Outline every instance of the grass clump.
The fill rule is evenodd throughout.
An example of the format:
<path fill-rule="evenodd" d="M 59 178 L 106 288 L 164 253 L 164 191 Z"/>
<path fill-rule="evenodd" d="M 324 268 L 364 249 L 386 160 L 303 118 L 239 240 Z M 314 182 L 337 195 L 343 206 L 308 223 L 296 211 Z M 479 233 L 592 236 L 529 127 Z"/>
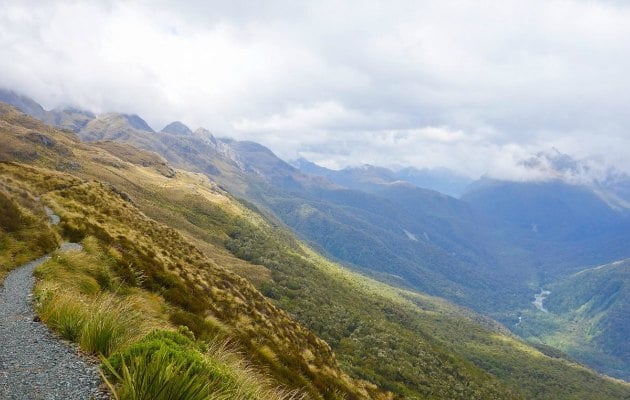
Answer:
<path fill-rule="evenodd" d="M 104 369 L 110 377 L 104 376 L 115 398 L 120 400 L 153 399 L 157 400 L 164 399 L 208 399 L 210 395 L 210 382 L 205 373 L 205 361 L 201 353 L 195 349 L 194 342 L 182 334 L 165 331 L 154 331 L 142 340 L 130 346 L 123 353 L 118 353 L 107 359 L 103 359 Z"/>
<path fill-rule="evenodd" d="M 142 333 L 142 328 L 141 319 L 136 310 L 123 300 L 119 299 L 112 295 L 104 295 L 97 298 L 91 307 L 91 313 L 84 325 L 78 342 L 83 349 L 89 352 L 100 354 L 107 356 L 122 348 L 126 345 L 130 343 Z"/>
<path fill-rule="evenodd" d="M 38 312 L 42 320 L 64 338 L 71 341 L 77 342 L 84 351 L 107 356 L 129 344 L 143 333 L 144 326 L 137 311 L 128 303 L 112 294 L 104 293 L 92 299 L 86 298 L 86 296 L 70 292 L 59 292 L 55 294 L 50 290 L 39 296 L 40 300 L 38 307 Z"/>
<path fill-rule="evenodd" d="M 88 313 L 84 306 L 74 298 L 64 293 L 53 297 L 52 296 L 41 302 L 38 308 L 38 312 L 43 321 L 49 325 L 54 330 L 63 338 L 74 342 L 78 342 L 88 317 Z"/>
<path fill-rule="evenodd" d="M 193 340 L 191 332 L 186 328 L 178 332 L 158 330 L 152 332 L 142 340 L 103 361 L 104 377 L 116 400 L 130 400 L 149 399 L 160 400 L 183 399 L 191 400 L 204 399 L 265 400 L 286 400 L 303 398 L 295 392 L 286 392 L 273 387 L 270 381 L 248 365 L 242 358 L 223 341 L 202 344 Z"/>
<path fill-rule="evenodd" d="M 14 232 L 20 228 L 22 216 L 18 207 L 9 197 L 8 195 L 0 191 L 0 229 L 6 232 Z"/>
<path fill-rule="evenodd" d="M 120 373 L 116 372 L 106 359 L 102 361 L 120 383 L 117 387 L 107 381 L 108 386 L 116 400 L 137 400 L 152 399 L 156 400 L 169 399 L 205 400 L 210 398 L 209 383 L 204 377 L 194 373 L 192 367 L 187 365 L 183 360 L 173 360 L 166 352 L 157 352 L 148 357 L 141 355 L 130 360 L 129 365 L 123 360 Z"/>

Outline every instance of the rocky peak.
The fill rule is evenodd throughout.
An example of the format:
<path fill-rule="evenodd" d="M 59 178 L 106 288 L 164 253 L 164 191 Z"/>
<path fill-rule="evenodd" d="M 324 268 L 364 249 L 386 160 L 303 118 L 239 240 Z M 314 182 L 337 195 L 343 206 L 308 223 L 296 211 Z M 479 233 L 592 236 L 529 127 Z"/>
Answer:
<path fill-rule="evenodd" d="M 90 120 L 78 133 L 81 138 L 88 141 L 101 140 L 120 140 L 138 135 L 145 135 L 148 133 L 154 133 L 154 131 L 143 119 L 136 115 L 132 115 L 116 113 L 106 113 L 98 115 L 95 119 Z"/>
<path fill-rule="evenodd" d="M 28 97 L 19 94 L 11 90 L 5 89 L 0 88 L 0 101 L 4 102 L 11 105 L 15 107 L 26 114 L 38 119 L 42 120 L 46 120 L 47 115 L 47 111 L 39 104 L 33 100 Z"/>
<path fill-rule="evenodd" d="M 120 114 L 129 124 L 132 127 L 139 130 L 150 132 L 155 132 L 142 118 L 135 114 Z"/>
<path fill-rule="evenodd" d="M 70 114 L 79 115 L 92 119 L 96 118 L 95 114 L 90 111 L 81 109 L 76 107 L 68 106 L 70 107 L 57 108 L 53 110 L 53 112 Z"/>
<path fill-rule="evenodd" d="M 165 126 L 161 131 L 161 132 L 166 133 L 168 133 L 176 135 L 182 135 L 189 136 L 193 134 L 193 133 L 186 125 L 179 121 L 174 121 Z"/>
<path fill-rule="evenodd" d="M 211 143 L 215 146 L 217 145 L 218 141 L 210 131 L 204 128 L 198 128 L 198 129 L 194 131 L 193 135 L 202 139 L 204 139 Z"/>

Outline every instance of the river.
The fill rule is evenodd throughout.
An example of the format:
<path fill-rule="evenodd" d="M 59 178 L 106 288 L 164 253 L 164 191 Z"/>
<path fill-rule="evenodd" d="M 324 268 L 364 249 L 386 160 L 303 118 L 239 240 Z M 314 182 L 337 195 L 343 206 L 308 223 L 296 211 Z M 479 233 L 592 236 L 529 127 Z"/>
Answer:
<path fill-rule="evenodd" d="M 550 291 L 541 289 L 540 293 L 535 295 L 535 300 L 532 302 L 537 309 L 543 312 L 547 313 L 549 311 L 544 307 L 543 303 L 547 296 L 551 293 Z"/>

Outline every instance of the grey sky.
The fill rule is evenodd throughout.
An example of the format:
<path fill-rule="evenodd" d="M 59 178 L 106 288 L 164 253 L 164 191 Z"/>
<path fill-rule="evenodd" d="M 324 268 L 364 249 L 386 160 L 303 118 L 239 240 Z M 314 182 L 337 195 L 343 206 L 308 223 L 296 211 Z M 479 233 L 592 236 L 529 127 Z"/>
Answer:
<path fill-rule="evenodd" d="M 193 128 L 203 126 L 220 135 L 262 142 L 284 158 L 303 156 L 329 166 L 368 163 L 384 165 L 447 166 L 473 175 L 520 176 L 516 162 L 551 146 L 580 158 L 589 157 L 629 171 L 630 128 L 630 9 L 624 2 L 566 1 L 319 1 L 315 2 L 273 1 L 258 2 L 160 1 L 37 2 L 0 0 L 0 85 L 23 92 L 49 107 L 76 105 L 96 111 L 137 112 L 157 130 L 172 120 L 181 120 Z"/>

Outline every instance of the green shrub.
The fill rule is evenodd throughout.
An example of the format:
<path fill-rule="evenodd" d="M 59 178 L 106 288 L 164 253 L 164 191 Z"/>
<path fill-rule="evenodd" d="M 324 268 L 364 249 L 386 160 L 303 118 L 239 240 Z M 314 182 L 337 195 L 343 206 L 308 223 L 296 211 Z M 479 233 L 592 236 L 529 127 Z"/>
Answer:
<path fill-rule="evenodd" d="M 210 383 L 207 377 L 205 359 L 191 339 L 179 333 L 166 331 L 154 331 L 148 335 L 141 341 L 130 346 L 121 353 L 116 353 L 108 359 L 103 359 L 104 369 L 109 377 L 104 377 L 116 399 L 122 400 L 151 399 L 159 400 L 164 399 L 208 399 L 210 395 Z M 110 381 L 111 377 L 118 384 L 114 386 Z"/>
<path fill-rule="evenodd" d="M 172 399 L 193 400 L 198 399 L 229 400 L 286 400 L 302 398 L 294 392 L 285 392 L 274 387 L 271 382 L 245 363 L 241 357 L 225 342 L 211 342 L 208 348 L 184 334 L 189 330 L 178 332 L 157 330 L 151 333 L 142 340 L 103 360 L 103 376 L 115 398 L 119 400 L 153 399 L 160 400 Z"/>
<path fill-rule="evenodd" d="M 150 333 L 142 340 L 131 345 L 123 351 L 115 354 L 109 357 L 109 363 L 118 373 L 122 372 L 122 364 L 129 364 L 132 359 L 141 356 L 152 357 L 154 353 L 167 353 L 173 360 L 184 364 L 188 367 L 192 367 L 193 371 L 198 373 L 204 370 L 204 360 L 199 348 L 192 339 L 180 333 L 169 331 L 157 330 Z"/>
<path fill-rule="evenodd" d="M 122 357 L 120 367 L 114 368 L 107 359 L 103 358 L 104 367 L 115 379 L 118 383 L 115 387 L 104 374 L 103 377 L 116 400 L 206 400 L 210 398 L 209 382 L 204 376 L 196 373 L 193 365 L 188 364 L 188 360 L 175 357 L 166 349 L 154 349 L 150 347 L 140 349 L 140 353 L 131 357 L 126 361 Z"/>

